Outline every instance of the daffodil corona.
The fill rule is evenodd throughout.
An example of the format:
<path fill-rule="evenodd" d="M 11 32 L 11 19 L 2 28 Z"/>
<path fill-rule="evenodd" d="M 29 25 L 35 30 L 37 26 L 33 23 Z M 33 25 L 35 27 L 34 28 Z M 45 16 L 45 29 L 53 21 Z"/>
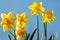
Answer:
<path fill-rule="evenodd" d="M 38 2 L 33 2 L 32 5 L 29 6 L 29 8 L 31 11 L 31 15 L 34 15 L 35 14 L 39 16 L 41 12 L 44 12 L 45 10 L 44 6 L 43 8 L 42 6 L 42 2 L 36 3 Z"/>
<path fill-rule="evenodd" d="M 7 16 L 5 13 L 2 13 L 1 16 L 2 20 L 1 23 L 3 27 L 4 32 L 7 32 L 9 30 L 7 29 L 13 30 L 14 28 L 14 24 L 15 18 L 13 16 L 13 12 L 9 12 Z"/>
<path fill-rule="evenodd" d="M 43 18 L 42 20 L 44 23 L 47 22 L 52 23 L 52 21 L 53 21 L 57 18 L 52 14 L 54 13 L 53 10 L 49 10 L 51 11 L 45 12 L 42 14 Z"/>
<path fill-rule="evenodd" d="M 27 23 L 29 20 L 29 18 L 27 17 L 25 12 L 21 13 L 23 14 L 18 14 L 16 15 L 17 19 L 16 18 L 17 22 L 17 26 L 19 26 L 26 27 Z"/>
<path fill-rule="evenodd" d="M 21 40 L 20 39 L 25 37 L 26 35 L 26 30 L 25 29 L 20 27 L 21 28 L 16 29 L 17 40 Z"/>

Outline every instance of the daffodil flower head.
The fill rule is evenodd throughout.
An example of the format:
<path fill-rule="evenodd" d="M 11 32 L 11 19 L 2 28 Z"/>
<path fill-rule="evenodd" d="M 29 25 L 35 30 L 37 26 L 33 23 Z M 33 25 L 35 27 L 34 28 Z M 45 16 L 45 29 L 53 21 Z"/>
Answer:
<path fill-rule="evenodd" d="M 52 14 L 54 13 L 53 10 L 50 10 L 50 11 L 42 13 L 43 19 L 42 18 L 43 23 L 47 22 L 52 23 L 52 21 L 53 21 L 57 18 Z"/>
<path fill-rule="evenodd" d="M 40 13 L 45 11 L 45 9 L 46 8 L 42 7 L 42 2 L 38 3 L 37 2 L 33 2 L 32 5 L 31 5 L 28 7 L 31 11 L 31 15 L 34 15 L 35 14 L 39 16 L 40 14 Z"/>
<path fill-rule="evenodd" d="M 16 18 L 17 22 L 17 26 L 19 26 L 26 27 L 27 23 L 29 20 L 29 19 L 26 14 L 26 12 L 21 13 L 23 14 L 17 14 L 16 16 L 17 20 Z"/>
<path fill-rule="evenodd" d="M 4 32 L 7 32 L 9 29 L 12 30 L 14 29 L 14 24 L 15 18 L 13 16 L 13 12 L 10 11 L 7 16 L 4 12 L 3 14 L 2 12 L 1 17 L 2 19 L 1 24 L 3 27 Z"/>
<path fill-rule="evenodd" d="M 25 37 L 26 35 L 26 30 L 25 29 L 20 27 L 21 28 L 16 29 L 16 32 L 17 40 L 21 40 L 20 39 Z"/>

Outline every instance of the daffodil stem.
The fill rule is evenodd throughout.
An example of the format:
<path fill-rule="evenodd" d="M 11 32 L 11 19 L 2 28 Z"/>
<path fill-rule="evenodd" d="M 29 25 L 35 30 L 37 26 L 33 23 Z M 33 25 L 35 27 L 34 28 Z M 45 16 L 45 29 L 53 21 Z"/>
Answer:
<path fill-rule="evenodd" d="M 39 17 L 37 15 L 37 40 L 39 40 Z"/>
<path fill-rule="evenodd" d="M 47 23 L 43 23 L 44 25 L 44 30 L 45 40 L 47 40 Z"/>
<path fill-rule="evenodd" d="M 16 40 L 16 36 L 15 31 L 14 29 L 14 36 L 15 40 Z"/>
<path fill-rule="evenodd" d="M 12 40 L 10 34 L 8 34 L 9 40 Z"/>

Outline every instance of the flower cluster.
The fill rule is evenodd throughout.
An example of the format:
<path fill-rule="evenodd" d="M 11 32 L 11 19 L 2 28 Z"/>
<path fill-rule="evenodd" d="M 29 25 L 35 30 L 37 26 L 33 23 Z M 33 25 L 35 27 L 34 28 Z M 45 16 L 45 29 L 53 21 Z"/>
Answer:
<path fill-rule="evenodd" d="M 21 13 L 23 14 L 17 13 L 15 18 L 12 11 L 11 11 L 7 14 L 3 13 L 5 12 L 1 13 L 1 17 L 2 19 L 0 24 L 2 25 L 4 33 L 5 32 L 7 32 L 11 30 L 15 31 L 13 35 L 16 39 L 14 40 L 18 39 L 16 40 L 20 40 L 21 38 L 25 38 L 25 40 L 27 40 L 29 37 L 29 35 L 27 35 L 27 31 L 25 29 L 27 25 L 27 24 L 29 21 L 30 20 L 29 17 L 28 18 L 26 12 Z M 36 3 L 38 2 L 33 2 L 32 5 L 31 5 L 28 7 L 31 11 L 31 15 L 35 15 L 36 13 L 37 17 L 37 27 L 32 34 L 30 38 L 30 40 L 32 39 L 36 31 L 37 30 L 38 35 L 38 39 L 36 40 L 39 40 L 39 19 L 38 18 L 40 14 L 42 14 L 42 18 L 43 16 L 42 21 L 43 23 L 47 23 L 48 21 L 48 23 L 52 23 L 52 21 L 53 21 L 57 18 L 52 14 L 54 13 L 53 10 L 48 11 L 48 12 L 44 10 L 46 9 L 42 6 L 42 2 Z M 46 29 L 46 28 L 45 24 L 44 24 L 44 29 L 46 34 Z M 48 39 L 47 38 L 45 33 L 45 35 L 46 39 L 44 40 Z M 11 31 L 10 33 L 12 34 Z M 14 25 L 15 24 L 17 25 Z M 15 26 L 17 27 L 14 27 Z M 32 35 L 33 35 L 33 36 L 32 37 Z"/>
<path fill-rule="evenodd" d="M 44 24 L 46 22 L 53 23 L 51 22 L 57 18 L 54 16 L 53 17 L 53 12 L 54 14 L 53 10 L 51 10 L 47 12 L 46 12 L 44 7 L 42 6 L 42 2 L 36 3 L 38 2 L 33 2 L 32 5 L 29 6 L 29 8 L 31 11 L 31 15 L 37 14 L 35 15 L 39 16 L 41 12 L 43 17 L 42 20 Z"/>
<path fill-rule="evenodd" d="M 3 26 L 3 31 L 6 32 L 9 30 L 14 30 L 14 25 L 16 22 L 16 31 L 17 39 L 22 38 L 26 35 L 26 30 L 24 28 L 26 27 L 27 23 L 29 20 L 29 19 L 26 14 L 26 12 L 24 12 L 21 14 L 17 13 L 16 15 L 16 19 L 13 15 L 13 12 L 11 10 L 8 14 L 7 16 L 5 13 L 2 13 L 1 15 L 2 21 L 1 22 L 2 28 Z"/>
<path fill-rule="evenodd" d="M 29 19 L 26 14 L 26 12 L 21 13 L 23 14 L 17 14 L 16 17 L 16 23 L 17 21 L 16 26 L 16 30 L 17 40 L 19 40 L 24 37 L 26 36 L 26 30 L 24 28 L 26 27 L 27 23 L 29 20 Z"/>
<path fill-rule="evenodd" d="M 52 14 L 54 13 L 53 10 L 51 10 L 47 12 L 43 6 L 42 7 L 42 2 L 36 3 L 38 2 L 33 2 L 32 5 L 29 6 L 29 8 L 31 11 L 31 15 L 32 15 L 36 14 L 37 16 L 37 40 L 39 40 L 39 19 L 38 18 L 41 13 L 43 18 L 42 17 L 42 21 L 44 25 L 44 35 L 45 39 L 43 40 L 47 40 L 47 21 L 48 23 L 52 23 L 52 21 L 53 21 L 57 18 Z M 50 39 L 50 40 L 54 40 L 52 39 L 54 38 Z"/>

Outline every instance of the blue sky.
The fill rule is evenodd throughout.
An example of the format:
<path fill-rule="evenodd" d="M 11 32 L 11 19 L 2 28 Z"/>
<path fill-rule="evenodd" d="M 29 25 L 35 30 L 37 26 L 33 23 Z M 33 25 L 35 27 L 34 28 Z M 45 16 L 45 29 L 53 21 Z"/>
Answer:
<path fill-rule="evenodd" d="M 32 2 L 36 1 L 37 2 L 43 2 L 43 6 L 45 7 L 46 11 L 52 10 L 53 8 L 54 12 L 55 17 L 56 15 L 56 20 L 51 23 L 53 24 L 49 24 L 49 22 L 47 26 L 47 31 L 48 37 L 49 39 L 49 37 L 52 33 L 56 34 L 57 32 L 59 40 L 60 38 L 60 30 L 59 32 L 60 28 L 59 26 L 60 24 L 60 17 L 59 19 L 60 13 L 59 15 L 60 11 L 60 4 L 59 6 L 60 0 L 0 0 L 0 14 L 3 12 L 7 13 L 6 14 L 10 11 L 13 11 L 14 12 L 14 16 L 17 14 L 15 13 L 19 13 L 26 12 L 28 17 L 30 18 L 30 20 L 28 24 L 26 29 L 27 31 L 33 33 L 31 32 L 35 29 L 33 28 L 36 28 L 36 15 L 32 16 L 30 14 L 30 9 L 29 11 L 28 6 L 32 4 Z M 2 27 L 0 25 L 0 40 L 8 40 L 8 32 L 4 33 Z M 43 28 L 43 24 L 41 20 L 42 20 L 42 15 L 40 15 L 39 18 L 39 22 L 40 28 L 39 26 L 40 37 L 42 35 L 44 31 Z M 36 36 L 36 34 L 34 38 L 33 40 L 35 40 Z M 0 16 L 0 22 L 1 20 L 1 14 Z"/>

